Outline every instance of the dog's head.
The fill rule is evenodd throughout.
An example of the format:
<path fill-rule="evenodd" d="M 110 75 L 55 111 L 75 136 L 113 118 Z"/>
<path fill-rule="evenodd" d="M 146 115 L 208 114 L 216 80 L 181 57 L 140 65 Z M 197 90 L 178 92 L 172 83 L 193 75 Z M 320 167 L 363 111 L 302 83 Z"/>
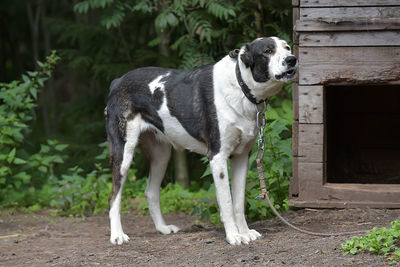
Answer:
<path fill-rule="evenodd" d="M 258 83 L 264 83 L 269 81 L 284 82 L 289 82 L 295 79 L 297 68 L 297 58 L 291 53 L 291 49 L 287 42 L 276 37 L 265 37 L 263 38 L 259 38 L 245 45 L 241 50 L 240 55 L 240 59 L 246 67 L 250 69 L 254 81 Z"/>

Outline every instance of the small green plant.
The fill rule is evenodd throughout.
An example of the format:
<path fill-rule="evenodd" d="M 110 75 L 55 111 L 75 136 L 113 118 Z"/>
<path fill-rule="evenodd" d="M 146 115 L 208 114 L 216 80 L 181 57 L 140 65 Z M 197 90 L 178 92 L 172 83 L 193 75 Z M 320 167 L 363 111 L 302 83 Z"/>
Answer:
<path fill-rule="evenodd" d="M 384 227 L 379 229 L 375 227 L 370 231 L 366 232 L 365 236 L 359 237 L 354 237 L 350 240 L 348 240 L 343 244 L 341 244 L 341 249 L 345 251 L 344 254 L 345 255 L 349 253 L 354 255 L 360 252 L 368 251 L 373 254 L 377 254 L 388 259 L 390 265 L 391 264 L 398 263 L 400 260 L 400 221 L 391 221 L 391 228 Z"/>

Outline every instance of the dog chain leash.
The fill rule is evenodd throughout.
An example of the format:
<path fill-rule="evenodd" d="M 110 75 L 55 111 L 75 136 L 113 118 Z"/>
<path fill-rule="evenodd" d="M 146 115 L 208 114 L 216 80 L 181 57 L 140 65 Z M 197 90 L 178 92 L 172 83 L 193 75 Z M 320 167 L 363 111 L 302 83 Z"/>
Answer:
<path fill-rule="evenodd" d="M 290 223 L 280 215 L 273 205 L 269 197 L 268 190 L 267 192 L 266 187 L 264 173 L 262 163 L 264 155 L 264 130 L 266 123 L 265 114 L 266 108 L 268 104 L 268 99 L 264 101 L 264 104 L 261 109 L 257 104 L 257 109 L 256 122 L 258 130 L 257 150 L 256 157 L 257 168 L 259 177 L 260 185 L 262 193 L 255 198 L 258 199 L 266 199 L 270 207 L 277 217 L 284 223 L 295 230 L 305 234 L 316 236 L 330 237 L 331 236 L 340 236 L 358 234 L 364 234 L 367 230 L 361 231 L 344 232 L 336 233 L 321 233 L 313 232 L 301 229 L 297 227 Z"/>

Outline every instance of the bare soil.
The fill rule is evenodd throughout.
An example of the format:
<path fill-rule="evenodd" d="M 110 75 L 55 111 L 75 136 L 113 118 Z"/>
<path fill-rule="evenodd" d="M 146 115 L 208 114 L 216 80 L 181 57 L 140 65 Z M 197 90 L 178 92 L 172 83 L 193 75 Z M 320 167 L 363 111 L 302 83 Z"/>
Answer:
<path fill-rule="evenodd" d="M 331 237 L 327 238 L 304 235 L 289 228 L 276 219 L 264 220 L 249 224 L 263 235 L 262 239 L 255 241 L 248 245 L 232 246 L 226 242 L 223 228 L 207 224 L 195 225 L 196 218 L 183 214 L 165 215 L 167 222 L 181 227 L 181 232 L 166 236 L 156 232 L 150 217 L 128 213 L 123 216 L 123 224 L 125 231 L 131 238 L 130 243 L 120 246 L 110 245 L 109 240 L 109 229 L 107 215 L 89 217 L 84 220 L 80 218 L 51 217 L 49 210 L 38 213 L 14 214 L 4 211 L 0 214 L 0 266 L 342 266 L 383 266 L 387 264 L 383 258 L 365 253 L 344 256 L 339 245 L 350 237 Z M 312 231 L 335 232 L 369 229 L 375 226 L 388 226 L 391 221 L 400 219 L 400 210 L 369 209 L 323 210 L 304 209 L 285 212 L 283 216 L 296 225 Z"/>

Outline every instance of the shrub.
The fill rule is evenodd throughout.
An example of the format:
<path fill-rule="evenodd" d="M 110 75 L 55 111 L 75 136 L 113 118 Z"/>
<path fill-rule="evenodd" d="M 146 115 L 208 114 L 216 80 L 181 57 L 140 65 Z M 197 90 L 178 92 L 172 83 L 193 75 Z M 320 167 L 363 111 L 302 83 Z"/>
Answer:
<path fill-rule="evenodd" d="M 44 184 L 48 176 L 52 177 L 55 164 L 63 163 L 63 157 L 59 154 L 67 146 L 50 140 L 45 144 L 41 145 L 40 151 L 34 154 L 29 154 L 24 147 L 24 142 L 27 135 L 30 132 L 28 123 L 34 119 L 37 96 L 44 83 L 51 75 L 52 70 L 60 59 L 53 50 L 51 55 L 47 57 L 45 63 L 37 62 L 41 70 L 24 74 L 21 81 L 13 81 L 9 83 L 0 83 L 0 194 L 0 206 L 26 205 L 34 202 L 33 199 L 36 190 Z"/>

